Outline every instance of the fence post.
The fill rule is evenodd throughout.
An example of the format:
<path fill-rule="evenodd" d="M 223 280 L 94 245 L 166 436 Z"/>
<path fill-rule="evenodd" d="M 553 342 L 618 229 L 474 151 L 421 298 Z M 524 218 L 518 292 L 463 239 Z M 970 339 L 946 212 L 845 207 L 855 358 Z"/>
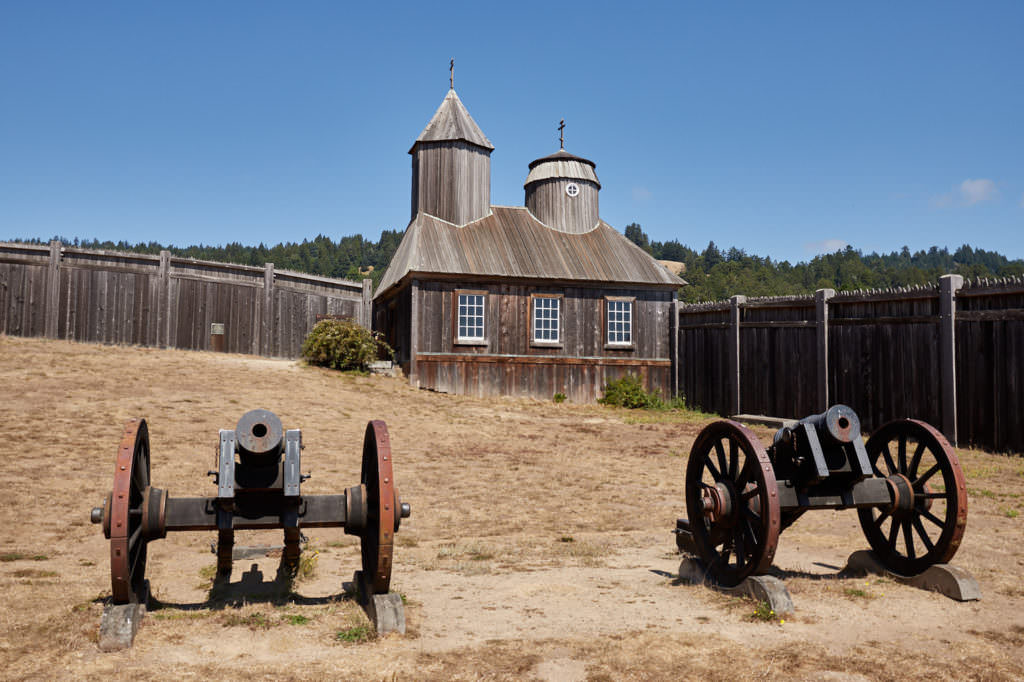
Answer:
<path fill-rule="evenodd" d="M 361 323 L 366 329 L 372 330 L 373 323 L 372 314 L 372 280 L 368 278 L 362 280 L 362 305 L 360 313 Z"/>
<path fill-rule="evenodd" d="M 828 300 L 836 294 L 835 290 L 830 288 L 815 290 L 817 349 L 817 401 L 819 409 L 825 412 L 829 407 L 829 366 L 828 362 L 829 342 L 828 324 L 829 320 Z"/>
<path fill-rule="evenodd" d="M 955 338 L 955 294 L 963 285 L 963 277 L 955 274 L 948 274 L 940 277 L 940 360 L 942 415 L 942 432 L 955 447 L 958 439 L 957 416 L 956 367 Z"/>
<path fill-rule="evenodd" d="M 47 292 L 44 327 L 44 335 L 49 338 L 57 338 L 59 326 L 59 287 L 60 283 L 59 272 L 62 244 L 57 240 L 52 240 L 49 245 L 49 256 L 47 284 Z"/>
<path fill-rule="evenodd" d="M 274 327 L 272 319 L 273 311 L 274 276 L 274 264 L 267 261 L 265 265 L 263 298 L 261 312 L 261 355 L 268 357 L 272 356 L 273 350 L 273 339 Z"/>
<path fill-rule="evenodd" d="M 158 347 L 171 347 L 170 314 L 170 289 L 169 285 L 170 255 L 169 250 L 160 250 L 160 256 L 158 278 L 157 325 L 155 343 Z"/>
<path fill-rule="evenodd" d="M 669 394 L 670 398 L 675 398 L 679 396 L 679 382 L 678 378 L 679 368 L 679 331 L 678 327 L 679 317 L 679 304 L 677 293 L 673 291 L 670 309 L 670 316 L 669 331 L 670 335 L 669 344 L 669 352 L 671 360 L 670 377 L 670 385 Z"/>
<path fill-rule="evenodd" d="M 730 410 L 731 415 L 740 414 L 740 392 L 741 388 L 740 365 L 740 329 L 741 307 L 746 301 L 747 297 L 743 295 L 734 295 L 730 299 L 729 356 L 729 362 Z"/>

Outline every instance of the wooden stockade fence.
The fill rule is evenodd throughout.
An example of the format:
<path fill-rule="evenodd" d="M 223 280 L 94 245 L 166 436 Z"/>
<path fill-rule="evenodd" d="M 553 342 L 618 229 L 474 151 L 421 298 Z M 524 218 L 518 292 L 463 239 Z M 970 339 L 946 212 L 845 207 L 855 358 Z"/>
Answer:
<path fill-rule="evenodd" d="M 223 332 L 223 350 L 274 357 L 295 358 L 300 354 L 301 344 L 319 315 L 348 316 L 367 327 L 371 324 L 371 281 L 355 282 L 274 269 L 273 264 L 255 267 L 173 257 L 167 250 L 155 255 L 78 249 L 54 241 L 47 245 L 0 243 L 0 333 L 22 336 L 42 336 L 72 340 L 202 350 L 211 350 L 213 332 Z"/>
<path fill-rule="evenodd" d="M 914 417 L 938 426 L 952 441 L 998 451 L 1024 452 L 1024 397 L 1024 277 L 966 282 L 958 275 L 945 275 L 937 285 L 885 290 L 841 292 L 823 288 L 814 295 L 755 299 L 737 296 L 721 303 L 678 304 L 675 385 L 690 405 L 723 415 L 744 413 L 796 418 L 823 411 L 830 403 L 845 403 L 856 410 L 867 432 L 894 418 Z"/>

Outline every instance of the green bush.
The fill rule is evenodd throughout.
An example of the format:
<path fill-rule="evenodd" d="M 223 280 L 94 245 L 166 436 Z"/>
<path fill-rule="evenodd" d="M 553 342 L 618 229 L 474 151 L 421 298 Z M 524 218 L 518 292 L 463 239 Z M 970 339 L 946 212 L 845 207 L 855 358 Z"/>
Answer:
<path fill-rule="evenodd" d="M 656 392 L 645 392 L 639 377 L 634 374 L 627 374 L 619 379 L 610 381 L 605 385 L 602 398 L 598 399 L 599 403 L 607 405 L 624 407 L 632 409 L 642 408 L 647 409 L 664 409 L 668 406 Z"/>
<path fill-rule="evenodd" d="M 376 360 L 382 355 L 390 358 L 393 354 L 392 349 L 375 333 L 350 320 L 325 319 L 317 323 L 304 341 L 302 349 L 302 357 L 312 364 L 323 366 L 345 371 L 358 370 L 366 370 L 369 363 Z"/>
<path fill-rule="evenodd" d="M 561 403 L 566 401 L 567 397 L 564 393 L 556 392 L 553 396 L 553 401 L 556 403 Z"/>

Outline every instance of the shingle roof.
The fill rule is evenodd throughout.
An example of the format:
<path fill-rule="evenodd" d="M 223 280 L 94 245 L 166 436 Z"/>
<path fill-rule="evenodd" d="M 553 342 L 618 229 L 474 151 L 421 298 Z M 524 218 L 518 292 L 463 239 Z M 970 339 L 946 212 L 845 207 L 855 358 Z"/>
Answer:
<path fill-rule="evenodd" d="M 573 155 L 562 149 L 555 153 L 535 160 L 529 164 L 529 174 L 524 184 L 524 188 L 534 182 L 555 178 L 566 178 L 592 181 L 600 190 L 601 186 L 595 172 L 596 164 L 587 159 Z"/>
<path fill-rule="evenodd" d="M 490 150 L 495 149 L 472 118 L 454 90 L 450 89 L 439 107 L 423 131 L 416 140 L 409 151 L 410 155 L 418 144 L 422 142 L 455 141 L 460 140 L 468 142 Z"/>
<path fill-rule="evenodd" d="M 423 213 L 418 214 L 410 224 L 378 288 L 378 298 L 410 273 L 448 274 L 652 285 L 678 287 L 685 283 L 613 228 L 602 221 L 591 231 L 579 234 L 566 233 L 551 229 L 541 223 L 524 207 L 493 207 L 489 216 L 463 226 L 457 226 Z"/>

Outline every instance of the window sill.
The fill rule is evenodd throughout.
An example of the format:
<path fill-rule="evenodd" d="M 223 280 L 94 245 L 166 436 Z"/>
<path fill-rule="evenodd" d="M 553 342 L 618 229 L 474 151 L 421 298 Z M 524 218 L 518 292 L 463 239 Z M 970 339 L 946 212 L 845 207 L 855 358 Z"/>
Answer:
<path fill-rule="evenodd" d="M 630 343 L 626 344 L 611 344 L 607 343 L 603 346 L 605 350 L 635 350 L 635 344 Z"/>
<path fill-rule="evenodd" d="M 487 346 L 488 344 L 487 339 L 457 339 L 454 341 L 454 345 L 459 346 Z"/>
<path fill-rule="evenodd" d="M 531 347 L 542 348 L 563 348 L 564 344 L 560 342 L 531 341 L 530 344 Z"/>

